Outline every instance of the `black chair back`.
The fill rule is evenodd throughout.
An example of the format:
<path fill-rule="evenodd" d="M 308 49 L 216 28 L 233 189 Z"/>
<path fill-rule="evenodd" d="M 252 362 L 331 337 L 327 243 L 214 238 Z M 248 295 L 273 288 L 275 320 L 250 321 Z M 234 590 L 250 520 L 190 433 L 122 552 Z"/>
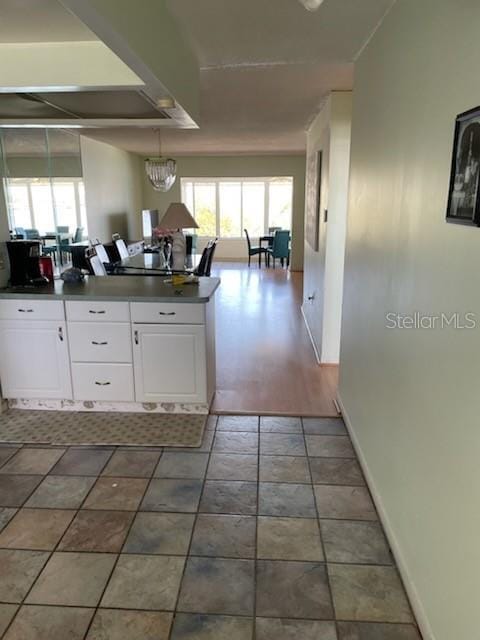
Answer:
<path fill-rule="evenodd" d="M 210 277 L 211 271 L 211 267 L 213 260 L 214 255 L 218 241 L 218 237 L 213 241 L 211 241 L 211 245 L 208 250 L 207 259 L 207 263 L 205 271 L 205 276 Z"/>
<path fill-rule="evenodd" d="M 251 243 L 249 235 L 247 229 L 244 229 L 248 246 L 248 250 L 250 254 L 251 248 Z"/>
<path fill-rule="evenodd" d="M 218 237 L 214 240 L 209 241 L 207 245 L 203 251 L 200 261 L 197 267 L 194 271 L 194 274 L 198 276 L 203 276 L 210 277 L 211 267 L 213 257 L 218 240 Z"/>

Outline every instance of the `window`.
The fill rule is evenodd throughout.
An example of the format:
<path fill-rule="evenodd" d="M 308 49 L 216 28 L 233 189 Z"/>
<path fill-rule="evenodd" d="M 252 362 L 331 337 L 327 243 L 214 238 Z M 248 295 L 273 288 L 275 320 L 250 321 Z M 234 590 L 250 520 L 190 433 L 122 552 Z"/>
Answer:
<path fill-rule="evenodd" d="M 211 237 L 216 236 L 224 238 L 241 238 L 245 227 L 253 238 L 267 234 L 270 227 L 279 227 L 287 230 L 291 230 L 293 190 L 293 177 L 272 177 L 268 178 L 181 178 L 182 200 L 192 213 L 200 228 L 196 231 L 199 236 Z"/>
<path fill-rule="evenodd" d="M 30 178 L 26 179 L 8 178 L 4 180 L 7 204 L 11 228 L 35 228 L 42 234 L 55 231 L 57 226 L 68 226 L 72 235 L 77 227 L 83 227 L 85 235 L 87 231 L 87 225 L 84 184 L 82 179 L 76 178 L 65 179 L 61 178 Z"/>

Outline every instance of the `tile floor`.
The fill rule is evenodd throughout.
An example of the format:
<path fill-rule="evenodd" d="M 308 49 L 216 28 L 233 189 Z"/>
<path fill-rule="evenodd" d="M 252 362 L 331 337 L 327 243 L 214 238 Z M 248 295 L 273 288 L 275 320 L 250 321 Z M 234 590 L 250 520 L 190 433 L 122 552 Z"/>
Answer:
<path fill-rule="evenodd" d="M 195 450 L 15 447 L 0 446 L 0 637 L 6 640 L 260 640 L 421 640 L 347 433 L 340 419 L 267 418 L 210 416 L 202 447 Z"/>

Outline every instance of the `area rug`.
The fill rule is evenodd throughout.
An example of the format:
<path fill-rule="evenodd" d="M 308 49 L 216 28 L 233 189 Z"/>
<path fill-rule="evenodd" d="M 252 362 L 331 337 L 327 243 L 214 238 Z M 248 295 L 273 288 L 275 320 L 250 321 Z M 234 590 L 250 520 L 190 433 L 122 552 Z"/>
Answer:
<path fill-rule="evenodd" d="M 0 413 L 0 443 L 48 444 L 53 445 L 91 445 L 172 447 L 199 447 L 201 443 L 208 416 L 187 414 L 158 414 L 107 412 L 98 413 L 92 412 L 74 412 L 23 410 L 10 409 L 4 413 Z"/>

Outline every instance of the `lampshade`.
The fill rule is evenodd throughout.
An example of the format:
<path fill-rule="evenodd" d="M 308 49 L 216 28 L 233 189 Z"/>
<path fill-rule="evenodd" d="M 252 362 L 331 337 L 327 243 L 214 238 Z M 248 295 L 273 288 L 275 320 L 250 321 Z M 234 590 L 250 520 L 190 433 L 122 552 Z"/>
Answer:
<path fill-rule="evenodd" d="M 194 219 L 186 206 L 182 203 L 171 203 L 161 220 L 160 219 L 159 228 L 165 229 L 199 228 L 199 226 Z"/>

